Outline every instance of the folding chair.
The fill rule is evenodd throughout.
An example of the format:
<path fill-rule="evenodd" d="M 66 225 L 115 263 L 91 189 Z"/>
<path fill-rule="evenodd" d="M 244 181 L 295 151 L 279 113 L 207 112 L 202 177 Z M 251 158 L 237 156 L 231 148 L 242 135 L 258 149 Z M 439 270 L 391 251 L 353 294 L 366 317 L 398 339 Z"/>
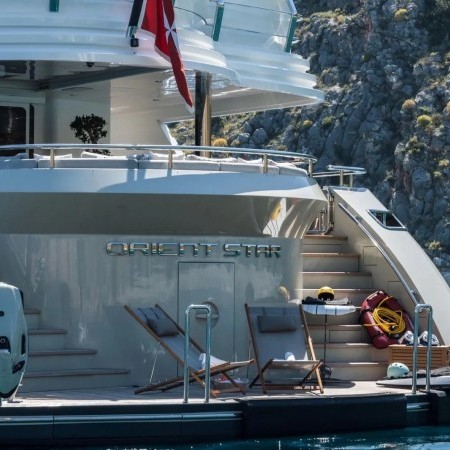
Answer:
<path fill-rule="evenodd" d="M 145 328 L 148 332 L 165 350 L 169 354 L 175 359 L 180 366 L 184 367 L 185 359 L 184 355 L 185 337 L 184 330 L 158 305 L 151 307 L 143 307 L 133 308 L 125 304 L 124 307 L 137 322 Z M 242 383 L 238 383 L 227 373 L 238 368 L 249 366 L 254 360 L 231 362 L 221 360 L 211 356 L 210 376 L 222 375 L 230 384 L 230 389 L 210 390 L 212 396 L 216 396 L 220 393 L 231 392 L 240 392 L 245 395 L 245 387 Z M 189 352 L 187 356 L 187 360 L 189 367 L 190 382 L 197 381 L 201 386 L 205 386 L 204 378 L 205 374 L 205 370 L 202 366 L 201 355 L 205 353 L 202 347 L 190 337 Z M 184 381 L 184 376 L 178 376 L 169 380 L 140 388 L 135 391 L 136 394 L 154 390 L 167 390 L 182 385 Z"/>
<path fill-rule="evenodd" d="M 319 389 L 323 394 L 323 386 L 319 369 L 323 361 L 316 359 L 304 313 L 301 305 L 275 305 L 259 306 L 246 304 L 245 307 L 253 349 L 258 370 L 258 374 L 250 383 L 249 387 L 256 385 L 261 386 L 264 393 L 271 390 Z M 315 381 L 311 378 L 315 374 Z"/>

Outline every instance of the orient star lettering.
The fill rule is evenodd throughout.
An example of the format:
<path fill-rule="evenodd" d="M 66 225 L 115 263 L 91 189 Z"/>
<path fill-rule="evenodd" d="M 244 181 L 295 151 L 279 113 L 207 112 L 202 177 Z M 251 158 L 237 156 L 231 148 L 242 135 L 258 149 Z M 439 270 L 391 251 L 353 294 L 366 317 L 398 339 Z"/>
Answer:
<path fill-rule="evenodd" d="M 281 257 L 281 246 L 270 244 L 232 243 L 225 243 L 220 250 L 219 244 L 213 243 L 188 243 L 165 242 L 159 243 L 135 242 L 119 242 L 114 241 L 106 243 L 106 255 L 115 256 L 132 255 L 139 254 L 147 256 L 177 256 L 182 257 L 186 255 L 196 256 L 207 256 L 218 255 L 221 251 L 223 257 L 237 257 L 241 256 L 250 257 L 254 256 L 257 257 L 263 256 L 268 257 Z"/>

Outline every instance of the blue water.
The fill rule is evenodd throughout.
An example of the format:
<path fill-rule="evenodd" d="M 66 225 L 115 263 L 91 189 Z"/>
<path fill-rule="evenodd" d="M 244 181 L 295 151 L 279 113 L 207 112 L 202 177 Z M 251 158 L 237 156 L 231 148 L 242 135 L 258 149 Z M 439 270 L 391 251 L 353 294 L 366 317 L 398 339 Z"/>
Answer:
<path fill-rule="evenodd" d="M 362 450 L 392 449 L 425 450 L 450 449 L 450 426 L 446 427 L 419 427 L 406 429 L 365 432 L 359 433 L 346 433 L 330 435 L 316 435 L 301 437 L 292 437 L 280 439 L 247 440 L 243 441 L 232 441 L 204 444 L 182 445 L 133 446 L 129 447 L 117 446 L 86 449 L 84 450 L 248 450 L 252 449 L 257 450 L 331 449 L 337 450 L 341 449 Z"/>

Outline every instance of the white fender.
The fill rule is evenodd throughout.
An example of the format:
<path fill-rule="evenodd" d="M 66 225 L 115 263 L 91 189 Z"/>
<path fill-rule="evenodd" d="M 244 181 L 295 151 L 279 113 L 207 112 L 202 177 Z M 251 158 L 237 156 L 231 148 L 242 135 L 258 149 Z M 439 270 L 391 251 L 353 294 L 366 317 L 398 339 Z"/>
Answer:
<path fill-rule="evenodd" d="M 25 370 L 28 357 L 28 342 L 27 327 L 24 315 L 22 297 L 19 289 L 13 286 L 0 282 L 0 398 L 6 399 L 13 396 L 21 382 Z"/>

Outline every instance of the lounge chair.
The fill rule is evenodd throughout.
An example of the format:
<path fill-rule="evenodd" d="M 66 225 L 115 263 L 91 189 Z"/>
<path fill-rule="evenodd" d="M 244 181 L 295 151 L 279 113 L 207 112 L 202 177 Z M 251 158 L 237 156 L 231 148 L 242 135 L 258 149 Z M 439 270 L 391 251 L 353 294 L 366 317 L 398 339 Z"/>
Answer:
<path fill-rule="evenodd" d="M 160 306 L 135 308 L 125 305 L 124 307 L 139 324 L 143 326 L 156 341 L 177 361 L 180 366 L 184 367 L 184 355 L 185 335 L 184 331 Z M 225 389 L 211 389 L 210 394 L 215 397 L 220 393 L 231 392 L 240 392 L 245 395 L 246 386 L 237 382 L 227 373 L 238 368 L 249 366 L 254 360 L 231 362 L 221 360 L 211 356 L 210 363 L 210 373 L 211 377 L 219 375 L 223 377 L 230 383 L 230 387 Z M 190 342 L 188 359 L 190 378 L 190 382 L 197 381 L 200 385 L 205 386 L 204 378 L 205 374 L 205 370 L 202 366 L 201 356 L 205 353 L 201 346 L 190 338 Z M 156 390 L 167 390 L 182 385 L 184 381 L 184 376 L 179 376 L 156 384 L 152 384 L 135 390 L 135 394 Z"/>
<path fill-rule="evenodd" d="M 258 369 L 258 373 L 249 386 L 261 386 L 265 395 L 270 390 L 319 389 L 323 394 L 323 387 L 319 369 L 323 361 L 316 359 L 304 313 L 301 305 L 281 305 L 259 306 L 246 304 L 245 308 L 248 321 L 253 348 Z"/>

